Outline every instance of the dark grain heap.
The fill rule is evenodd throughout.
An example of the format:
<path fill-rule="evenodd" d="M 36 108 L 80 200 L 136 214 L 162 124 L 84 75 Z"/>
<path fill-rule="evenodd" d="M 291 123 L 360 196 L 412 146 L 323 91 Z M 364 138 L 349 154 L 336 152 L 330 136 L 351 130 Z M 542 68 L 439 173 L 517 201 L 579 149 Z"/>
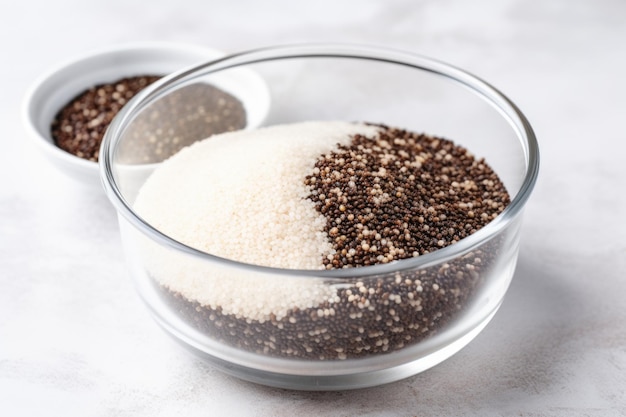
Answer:
<path fill-rule="evenodd" d="M 331 238 L 337 253 L 325 262 L 328 269 L 367 266 L 422 255 L 454 243 L 473 233 L 495 218 L 509 203 L 508 194 L 495 173 L 481 160 L 477 160 L 463 148 L 455 145 L 451 141 L 401 130 L 385 128 L 374 141 L 357 135 L 349 147 L 340 147 L 339 151 L 325 156 L 318 161 L 313 174 L 305 179 L 317 208 L 328 220 L 326 231 Z"/>
<path fill-rule="evenodd" d="M 119 162 L 126 163 L 150 163 L 163 161 L 185 146 L 214 134 L 241 129 L 246 126 L 247 120 L 245 108 L 239 99 L 216 87 L 206 83 L 196 83 L 176 90 L 153 103 L 130 124 L 126 135 L 120 143 Z M 97 162 L 100 146 L 105 132 L 113 119 L 125 104 L 140 91 L 161 77 L 147 74 L 146 76 L 127 77 L 111 83 L 98 85 L 83 92 L 62 108 L 56 116 L 51 127 L 51 133 L 56 145 L 60 148 L 78 157 Z"/>
<path fill-rule="evenodd" d="M 130 99 L 147 86 L 160 78 L 159 76 L 148 75 L 124 78 L 112 83 L 98 85 L 85 91 L 76 97 L 60 110 L 53 121 L 51 128 L 51 134 L 57 146 L 66 151 L 81 158 L 96 162 L 98 158 L 99 149 L 104 133 L 112 120 L 119 111 Z"/>

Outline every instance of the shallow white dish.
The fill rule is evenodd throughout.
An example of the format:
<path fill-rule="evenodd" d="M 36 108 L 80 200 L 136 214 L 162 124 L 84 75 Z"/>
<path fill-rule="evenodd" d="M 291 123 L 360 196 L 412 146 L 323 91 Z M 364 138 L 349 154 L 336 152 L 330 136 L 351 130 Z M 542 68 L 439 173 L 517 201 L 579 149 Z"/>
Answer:
<path fill-rule="evenodd" d="M 96 85 L 112 82 L 125 77 L 154 74 L 159 75 L 166 75 L 225 56 L 224 52 L 203 46 L 163 42 L 143 43 L 123 44 L 95 51 L 68 61 L 45 73 L 35 81 L 26 94 L 23 102 L 22 115 L 29 136 L 53 166 L 77 181 L 91 187 L 101 188 L 98 163 L 80 158 L 57 147 L 51 136 L 51 124 L 58 111 L 80 93 Z M 246 129 L 258 127 L 264 120 L 269 110 L 270 100 L 269 90 L 261 77 L 251 71 L 239 72 L 237 77 L 224 80 L 223 85 L 215 85 L 240 99 L 246 111 L 247 119 Z"/>

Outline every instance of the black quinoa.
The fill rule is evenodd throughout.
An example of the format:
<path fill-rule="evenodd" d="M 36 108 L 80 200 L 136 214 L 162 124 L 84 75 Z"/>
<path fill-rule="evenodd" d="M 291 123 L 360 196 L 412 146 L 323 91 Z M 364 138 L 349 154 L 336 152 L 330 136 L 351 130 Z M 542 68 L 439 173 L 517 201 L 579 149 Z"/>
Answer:
<path fill-rule="evenodd" d="M 149 163 L 162 161 L 189 144 L 217 133 L 241 129 L 246 126 L 247 120 L 246 112 L 240 100 L 225 91 L 206 83 L 196 83 L 177 90 L 155 103 L 133 121 L 120 146 L 120 163 Z M 125 104 L 129 102 L 135 95 L 162 77 L 155 75 L 143 75 L 123 78 L 116 81 L 97 85 L 81 93 L 64 106 L 56 115 L 51 125 L 51 134 L 56 146 L 78 157 L 97 162 L 100 146 L 105 132 L 113 119 Z"/>
<path fill-rule="evenodd" d="M 100 145 L 105 132 L 111 121 L 123 106 L 140 91 L 161 77 L 154 75 L 138 76 L 123 78 L 111 83 L 100 84 L 86 90 L 78 95 L 63 107 L 56 115 L 51 126 L 51 134 L 56 146 L 78 157 L 92 161 L 97 162 Z"/>
<path fill-rule="evenodd" d="M 307 177 L 306 183 L 311 189 L 310 199 L 315 202 L 317 210 L 327 218 L 326 231 L 333 241 L 337 254 L 331 259 L 324 260 L 328 269 L 365 266 L 422 255 L 454 243 L 473 233 L 495 218 L 509 204 L 509 196 L 496 174 L 482 160 L 477 160 L 465 149 L 448 140 L 382 126 L 383 130 L 375 141 L 356 134 L 350 146 L 340 146 L 338 151 L 321 157 L 315 165 L 315 174 Z"/>

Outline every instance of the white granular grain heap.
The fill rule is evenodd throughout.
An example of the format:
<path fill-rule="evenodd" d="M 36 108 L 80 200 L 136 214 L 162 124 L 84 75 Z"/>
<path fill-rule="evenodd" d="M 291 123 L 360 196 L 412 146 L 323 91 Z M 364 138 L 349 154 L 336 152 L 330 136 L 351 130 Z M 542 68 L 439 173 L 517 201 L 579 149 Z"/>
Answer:
<path fill-rule="evenodd" d="M 328 237 L 323 230 L 327 221 L 307 198 L 309 191 L 304 184 L 305 177 L 311 174 L 318 158 L 350 142 L 352 135 L 374 136 L 378 131 L 377 127 L 345 122 L 304 122 L 295 124 L 273 126 L 250 131 L 239 131 L 217 135 L 189 146 L 162 164 L 143 185 L 134 204 L 136 212 L 154 227 L 182 243 L 211 254 L 245 263 L 291 269 L 323 269 L 322 257 L 334 252 Z M 335 297 L 330 287 L 312 282 L 287 285 L 227 271 L 206 271 L 207 265 L 183 266 L 180 258 L 173 258 L 166 252 L 153 249 L 148 267 L 152 276 L 163 285 L 205 305 L 222 308 L 224 312 L 258 319 L 274 314 L 280 316 L 290 308 L 312 308 L 311 303 Z M 250 296 L 255 298 L 255 307 L 250 305 L 245 293 L 251 285 Z"/>

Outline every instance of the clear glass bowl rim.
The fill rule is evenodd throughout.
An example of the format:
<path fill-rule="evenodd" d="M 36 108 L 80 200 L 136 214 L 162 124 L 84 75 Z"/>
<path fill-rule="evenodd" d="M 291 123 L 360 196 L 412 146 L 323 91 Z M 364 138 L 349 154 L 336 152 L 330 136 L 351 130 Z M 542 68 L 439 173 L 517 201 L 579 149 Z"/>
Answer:
<path fill-rule="evenodd" d="M 449 261 L 470 251 L 497 234 L 518 217 L 531 194 L 537 179 L 539 170 L 539 149 L 535 134 L 528 120 L 518 107 L 505 95 L 489 83 L 466 71 L 444 62 L 418 54 L 404 51 L 367 45 L 329 43 L 325 44 L 305 44 L 263 47 L 229 55 L 170 74 L 147 87 L 123 107 L 111 123 L 103 139 L 100 152 L 100 175 L 106 194 L 118 213 L 137 229 L 155 241 L 177 251 L 208 261 L 264 273 L 323 278 L 331 280 L 382 275 L 404 270 L 423 268 Z M 186 245 L 162 233 L 138 216 L 124 197 L 114 178 L 112 162 L 117 141 L 135 114 L 168 93 L 170 89 L 197 77 L 232 68 L 267 61 L 298 58 L 319 58 L 323 57 L 371 60 L 406 66 L 445 77 L 472 91 L 494 107 L 510 124 L 515 129 L 524 149 L 526 161 L 526 170 L 523 182 L 510 203 L 500 215 L 478 231 L 454 244 L 427 254 L 379 265 L 333 270 L 308 270 L 284 269 L 244 263 L 206 253 Z"/>

